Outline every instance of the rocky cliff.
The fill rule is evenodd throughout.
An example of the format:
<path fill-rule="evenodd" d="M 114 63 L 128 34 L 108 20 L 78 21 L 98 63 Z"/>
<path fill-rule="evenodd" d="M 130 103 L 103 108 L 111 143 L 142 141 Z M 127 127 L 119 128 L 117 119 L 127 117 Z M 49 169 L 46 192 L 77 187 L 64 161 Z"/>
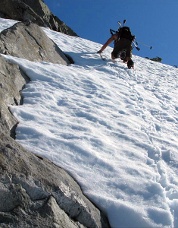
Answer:
<path fill-rule="evenodd" d="M 18 122 L 11 113 L 9 107 L 13 105 L 23 105 L 23 98 L 21 95 L 21 91 L 30 80 L 20 67 L 7 61 L 1 54 L 0 57 L 0 227 L 16 227 L 20 228 L 29 227 L 94 227 L 109 227 L 107 219 L 103 213 L 83 195 L 79 185 L 69 174 L 46 159 L 35 155 L 26 150 L 15 141 L 15 129 Z M 28 22 L 19 22 L 10 28 L 5 30 L 0 33 L 0 53 L 6 55 L 10 55 L 27 59 L 32 61 L 46 61 L 54 63 L 69 65 L 70 61 L 55 43 L 48 38 L 40 27 L 35 23 Z M 0 6 L 3 3 L 7 7 L 12 7 L 4 2 L 11 4 L 9 0 L 1 0 Z M 20 1 L 10 1 L 21 3 Z M 26 0 L 24 3 L 31 2 Z M 41 3 L 40 0 L 35 2 Z"/>
<path fill-rule="evenodd" d="M 1 0 L 0 3 L 0 17 L 10 19 L 12 19 L 25 22 L 28 21 L 35 23 L 40 26 L 52 28 L 50 29 L 61 32 L 69 35 L 76 36 L 78 35 L 62 21 L 57 17 L 51 13 L 51 12 L 45 3 L 41 0 Z"/>

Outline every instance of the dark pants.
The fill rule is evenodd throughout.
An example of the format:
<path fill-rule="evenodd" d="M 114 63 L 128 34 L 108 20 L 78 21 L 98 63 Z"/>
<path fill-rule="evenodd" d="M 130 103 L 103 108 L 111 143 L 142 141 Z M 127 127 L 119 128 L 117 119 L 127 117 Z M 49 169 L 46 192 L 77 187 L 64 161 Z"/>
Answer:
<path fill-rule="evenodd" d="M 111 54 L 113 59 L 114 58 L 118 58 L 121 51 L 122 52 L 124 50 L 126 50 L 126 58 L 131 58 L 132 44 L 131 46 L 132 42 L 130 40 L 124 38 L 120 39 L 121 40 L 115 42 L 113 52 Z"/>

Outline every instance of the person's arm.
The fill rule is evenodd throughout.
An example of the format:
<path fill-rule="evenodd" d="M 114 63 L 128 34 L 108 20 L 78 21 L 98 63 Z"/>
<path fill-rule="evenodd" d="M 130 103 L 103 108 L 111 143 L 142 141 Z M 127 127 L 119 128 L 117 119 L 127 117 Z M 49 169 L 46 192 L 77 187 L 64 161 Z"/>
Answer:
<path fill-rule="evenodd" d="M 116 35 L 114 33 L 114 35 L 110 37 L 107 41 L 97 53 L 102 53 L 102 52 L 112 41 L 116 39 Z"/>

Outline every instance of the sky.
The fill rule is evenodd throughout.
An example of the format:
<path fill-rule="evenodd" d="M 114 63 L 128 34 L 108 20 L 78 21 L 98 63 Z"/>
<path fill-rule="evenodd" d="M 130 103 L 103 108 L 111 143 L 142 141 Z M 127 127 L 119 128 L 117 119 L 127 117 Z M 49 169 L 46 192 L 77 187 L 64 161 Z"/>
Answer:
<path fill-rule="evenodd" d="M 109 28 L 116 30 L 118 29 L 117 21 L 127 20 L 127 24 L 131 29 L 132 33 L 136 36 L 140 49 L 139 53 L 136 49 L 133 50 L 133 54 L 145 57 L 153 58 L 158 56 L 162 58 L 162 63 L 168 64 L 173 66 L 178 64 L 178 26 L 177 28 L 178 20 L 178 13 L 177 15 L 178 4 L 178 0 L 110 0 L 112 1 L 104 0 L 51 0 L 44 0 L 52 12 L 57 16 L 76 32 L 80 37 L 104 44 L 110 36 Z M 151 45 L 153 49 L 150 49 Z"/>
<path fill-rule="evenodd" d="M 79 183 L 85 195 L 95 203 L 100 209 L 106 213 L 112 228 L 130 227 L 145 228 L 178 228 L 178 222 L 178 110 L 178 69 L 164 64 L 154 62 L 134 55 L 135 69 L 128 69 L 125 63 L 121 61 L 113 62 L 107 57 L 111 51 L 110 47 L 106 49 L 105 55 L 107 59 L 103 61 L 96 52 L 100 44 L 81 38 L 73 37 L 43 28 L 48 37 L 52 39 L 62 50 L 74 59 L 75 64 L 68 66 L 43 62 L 34 62 L 6 55 L 2 55 L 11 62 L 18 64 L 31 80 L 22 91 L 23 99 L 23 105 L 17 106 L 10 106 L 11 111 L 17 119 L 19 123 L 16 130 L 16 140 L 27 149 L 38 155 L 46 157 L 56 164 L 68 171 Z M 0 31 L 11 26 L 15 21 L 0 19 Z"/>

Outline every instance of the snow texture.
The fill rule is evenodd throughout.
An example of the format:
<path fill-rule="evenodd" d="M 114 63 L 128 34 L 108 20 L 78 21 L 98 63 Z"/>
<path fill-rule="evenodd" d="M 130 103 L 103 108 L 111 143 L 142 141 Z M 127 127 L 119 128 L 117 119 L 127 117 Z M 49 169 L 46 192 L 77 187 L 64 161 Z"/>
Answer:
<path fill-rule="evenodd" d="M 23 91 L 24 102 L 23 106 L 11 106 L 11 110 L 19 122 L 16 132 L 18 142 L 26 148 L 38 155 L 46 157 L 69 172 L 72 176 L 76 178 L 85 194 L 107 214 L 112 227 L 151 227 L 155 228 L 160 227 L 178 228 L 178 99 L 178 69 L 170 66 L 144 59 L 134 55 L 135 69 L 127 69 L 126 65 L 119 60 L 115 62 L 110 61 L 111 46 L 103 52 L 107 60 L 103 61 L 96 52 L 101 48 L 101 44 L 96 43 L 77 37 L 69 36 L 43 28 L 47 35 L 66 53 L 72 56 L 75 61 L 74 65 L 66 66 L 43 62 L 33 62 L 9 56 L 5 56 L 9 61 L 17 63 L 31 79 Z M 12 25 L 15 21 L 0 19 L 0 29 L 2 30 Z"/>

